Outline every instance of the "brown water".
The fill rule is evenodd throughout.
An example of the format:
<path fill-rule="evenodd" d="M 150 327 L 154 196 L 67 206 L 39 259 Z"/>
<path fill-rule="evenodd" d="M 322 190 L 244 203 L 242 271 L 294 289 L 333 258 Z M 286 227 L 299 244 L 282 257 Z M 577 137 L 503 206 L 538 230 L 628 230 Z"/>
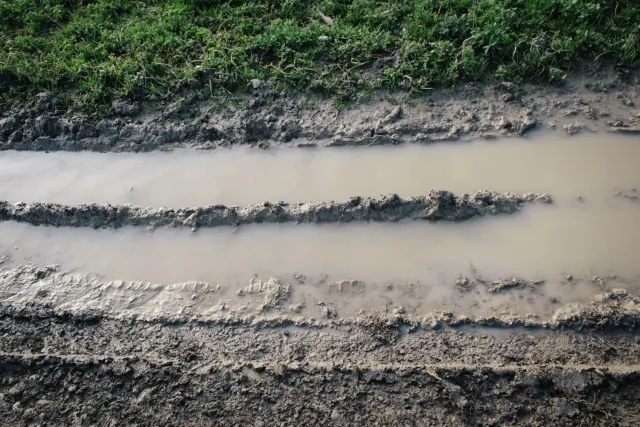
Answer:
<path fill-rule="evenodd" d="M 457 274 L 469 274 L 469 262 L 489 278 L 518 276 L 526 279 L 559 277 L 563 272 L 575 274 L 588 273 L 598 274 L 615 273 L 625 276 L 640 274 L 640 204 L 624 200 L 609 205 L 593 206 L 526 206 L 520 214 L 484 218 L 460 223 L 431 223 L 421 222 L 302 225 L 290 224 L 245 226 L 240 228 L 200 229 L 194 236 L 184 229 L 160 229 L 153 232 L 142 229 L 95 230 L 84 228 L 35 227 L 11 222 L 0 223 L 0 252 L 11 253 L 16 261 L 33 261 L 41 264 L 60 263 L 67 268 L 101 273 L 111 279 L 149 280 L 164 283 L 197 280 L 215 283 L 244 282 L 254 273 L 264 276 L 279 276 L 300 273 L 315 276 L 326 274 L 339 279 L 359 279 L 369 281 L 455 281 Z"/>
<path fill-rule="evenodd" d="M 100 273 L 106 279 L 146 280 L 168 284 L 191 280 L 222 284 L 228 291 L 225 297 L 234 298 L 235 292 L 245 286 L 254 273 L 265 280 L 272 275 L 290 282 L 294 274 L 303 274 L 310 279 L 302 292 L 315 301 L 334 301 L 345 312 L 353 314 L 365 306 L 381 307 L 390 302 L 425 309 L 461 307 L 476 314 L 495 310 L 496 304 L 511 309 L 520 307 L 526 312 L 549 313 L 549 298 L 553 297 L 560 302 L 586 301 L 602 290 L 597 285 L 586 282 L 570 286 L 559 284 L 567 272 L 578 278 L 613 274 L 634 280 L 615 285 L 635 289 L 640 272 L 639 256 L 640 252 L 640 204 L 618 199 L 616 203 L 596 205 L 528 206 L 520 214 L 479 219 L 462 223 L 441 223 L 407 222 L 392 224 L 301 225 L 294 224 L 249 226 L 240 228 L 202 229 L 194 236 L 182 229 L 163 229 L 153 232 L 137 229 L 103 230 L 36 227 L 13 223 L 0 223 L 0 252 L 9 253 L 17 265 L 28 261 L 40 264 L 60 263 L 63 269 Z M 518 277 L 524 279 L 544 279 L 549 282 L 533 297 L 524 300 L 521 293 L 508 293 L 502 296 L 474 295 L 462 299 L 453 285 L 459 275 L 472 276 L 471 263 L 483 278 L 489 279 Z M 343 279 L 359 279 L 367 284 L 366 297 L 332 292 L 327 284 Z M 396 291 L 389 294 L 384 286 L 389 283 L 397 285 Z"/>
<path fill-rule="evenodd" d="M 57 153 L 0 152 L 0 199 L 12 201 L 36 201 L 72 204 L 89 203 L 127 203 L 145 206 L 179 207 L 222 203 L 242 205 L 265 201 L 312 201 L 341 200 L 354 196 L 377 196 L 396 192 L 404 196 L 424 194 L 433 189 L 445 189 L 456 192 L 468 192 L 483 189 L 505 192 L 552 192 L 556 198 L 574 198 L 579 192 L 586 198 L 608 199 L 617 188 L 640 187 L 640 140 L 615 135 L 562 138 L 541 136 L 527 139 L 438 144 L 426 147 L 416 146 L 321 149 L 316 150 L 283 148 L 266 151 L 251 149 L 163 152 L 141 154 L 127 153 Z"/>
<path fill-rule="evenodd" d="M 101 202 L 180 206 L 214 203 L 247 203 L 268 200 L 323 200 L 395 192 L 407 196 L 426 193 L 431 189 L 449 189 L 457 192 L 481 189 L 518 192 L 539 191 L 551 193 L 556 201 L 553 205 L 526 205 L 519 214 L 483 218 L 461 223 L 402 222 L 393 224 L 257 225 L 238 228 L 202 229 L 192 236 L 186 229 L 162 229 L 152 232 L 142 229 L 100 230 L 40 227 L 0 222 L 0 254 L 7 253 L 14 263 L 61 264 L 63 269 L 97 273 L 108 279 L 143 280 L 166 284 L 195 280 L 221 284 L 224 298 L 234 299 L 237 290 L 246 286 L 254 273 L 264 280 L 272 275 L 294 283 L 293 274 L 305 274 L 304 284 L 298 284 L 294 300 L 313 306 L 320 300 L 336 305 L 342 315 L 356 313 L 360 308 L 402 305 L 417 313 L 438 309 L 455 309 L 477 315 L 513 310 L 549 315 L 557 302 L 586 301 L 603 289 L 593 282 L 561 283 L 567 272 L 579 278 L 614 274 L 631 280 L 606 284 L 636 289 L 640 272 L 640 202 L 614 196 L 616 189 L 640 188 L 640 141 L 623 138 L 590 137 L 560 140 L 544 139 L 377 148 L 304 150 L 187 152 L 138 154 L 57 153 L 0 153 L 0 199 L 53 201 L 66 203 Z M 473 276 L 471 264 L 485 278 L 545 279 L 548 283 L 536 289 L 490 296 L 483 288 L 462 296 L 453 284 L 458 276 Z M 332 284 L 345 278 L 364 281 L 364 290 L 346 287 L 338 291 Z"/>

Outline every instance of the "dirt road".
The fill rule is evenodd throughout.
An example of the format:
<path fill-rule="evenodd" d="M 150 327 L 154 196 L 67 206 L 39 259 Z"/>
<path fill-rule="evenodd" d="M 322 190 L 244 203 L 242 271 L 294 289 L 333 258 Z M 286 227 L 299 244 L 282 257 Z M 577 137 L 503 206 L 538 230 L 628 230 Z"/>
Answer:
<path fill-rule="evenodd" d="M 177 108 L 94 123 L 47 108 L 41 111 L 19 108 L 0 119 L 0 149 L 65 152 L 40 154 L 8 151 L 0 153 L 0 414 L 1 425 L 150 426 L 276 426 L 317 425 L 371 426 L 640 425 L 640 268 L 637 264 L 640 173 L 636 166 L 640 87 L 637 83 L 577 78 L 562 88 L 470 87 L 424 99 L 384 97 L 339 111 L 320 99 L 313 110 L 300 107 L 308 98 L 257 90 L 250 106 L 212 110 L 200 104 L 201 117 L 181 117 Z M 244 144 L 285 159 L 283 165 L 247 152 L 233 152 L 226 167 L 213 160 L 222 150 L 193 157 L 193 151 L 165 153 L 171 168 L 156 153 L 116 154 L 110 152 L 230 147 Z M 432 143 L 480 139 L 483 143 L 456 142 L 455 151 L 440 153 Z M 420 150 L 387 147 L 368 157 L 378 145 L 421 145 Z M 287 157 L 282 151 L 297 149 L 305 154 Z M 398 194 L 378 196 L 378 187 Z M 511 136 L 508 145 L 491 140 Z M 339 154 L 323 157 L 324 150 L 337 150 Z"/>

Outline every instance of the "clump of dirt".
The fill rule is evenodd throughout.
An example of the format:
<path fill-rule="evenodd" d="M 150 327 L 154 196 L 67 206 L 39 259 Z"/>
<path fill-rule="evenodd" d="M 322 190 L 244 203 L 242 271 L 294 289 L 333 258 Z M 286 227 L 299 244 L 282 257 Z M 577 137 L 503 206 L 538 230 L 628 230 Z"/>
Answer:
<path fill-rule="evenodd" d="M 496 294 L 515 289 L 528 289 L 537 290 L 540 285 L 544 284 L 544 280 L 526 280 L 515 277 L 508 279 L 499 278 L 494 280 L 487 280 L 480 276 L 475 266 L 471 263 L 470 268 L 472 275 L 472 279 L 470 279 L 465 276 L 459 276 L 456 282 L 456 286 L 464 290 L 469 290 L 478 285 L 482 285 L 486 287 L 488 292 Z"/>
<path fill-rule="evenodd" d="M 245 224 L 293 222 L 302 223 L 320 223 L 360 221 L 391 222 L 404 220 L 455 221 L 466 220 L 478 216 L 517 212 L 525 202 L 552 203 L 552 197 L 545 193 L 529 193 L 521 195 L 508 193 L 502 194 L 483 190 L 474 193 L 457 196 L 447 191 L 431 191 L 428 196 L 422 196 L 405 199 L 395 194 L 376 199 L 372 198 L 354 197 L 344 202 L 290 203 L 279 202 L 275 203 L 268 202 L 243 208 L 234 206 L 217 205 L 205 207 L 177 209 L 160 208 L 156 209 L 136 207 L 127 205 L 102 205 L 94 204 L 73 206 L 45 203 L 23 203 L 11 204 L 5 201 L 0 202 L 0 221 L 11 220 L 39 225 L 104 228 L 117 228 L 127 226 L 159 227 L 164 226 L 183 226 L 195 229 L 199 227 L 234 226 Z"/>
<path fill-rule="evenodd" d="M 519 289 L 528 288 L 534 290 L 545 282 L 541 280 L 525 280 L 514 277 L 510 279 L 499 279 L 488 281 L 480 278 L 476 278 L 472 281 L 465 276 L 461 276 L 456 280 L 456 284 L 460 289 L 469 290 L 478 284 L 486 285 L 488 293 L 499 293 L 514 289 Z"/>
<path fill-rule="evenodd" d="M 588 304 L 570 304 L 559 309 L 553 317 L 553 321 L 555 325 L 581 329 L 582 328 L 594 329 L 599 328 L 627 328 L 631 330 L 636 330 L 640 324 L 640 298 L 622 289 L 615 289 L 601 294 L 594 298 L 592 302 Z"/>

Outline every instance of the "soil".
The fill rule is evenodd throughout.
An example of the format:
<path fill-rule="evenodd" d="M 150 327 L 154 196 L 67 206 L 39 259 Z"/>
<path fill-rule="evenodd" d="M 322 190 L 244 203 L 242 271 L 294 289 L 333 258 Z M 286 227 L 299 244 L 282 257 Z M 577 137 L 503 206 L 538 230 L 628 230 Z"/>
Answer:
<path fill-rule="evenodd" d="M 634 425 L 638 415 L 638 404 L 640 299 L 620 290 L 604 293 L 585 305 L 573 304 L 560 308 L 550 323 L 526 319 L 472 319 L 445 314 L 438 318 L 415 319 L 401 313 L 366 312 L 352 319 L 334 318 L 316 322 L 282 311 L 289 294 L 272 281 L 262 303 L 256 304 L 252 316 L 238 317 L 230 314 L 203 316 L 186 315 L 184 303 L 174 301 L 173 314 L 149 308 L 140 315 L 126 315 L 114 306 L 97 309 L 69 302 L 64 294 L 94 282 L 95 278 L 64 275 L 53 268 L 25 267 L 3 270 L 0 285 L 4 297 L 0 309 L 0 364 L 3 374 L 0 383 L 0 412 L 10 425 L 123 425 L 296 425 L 304 420 L 313 424 L 354 425 Z M 135 290 L 135 284 L 120 283 L 121 288 Z"/>
<path fill-rule="evenodd" d="M 43 93 L 29 105 L 18 106 L 0 116 L 0 150 L 138 151 L 165 150 L 183 147 L 206 149 L 242 144 L 249 144 L 264 148 L 274 144 L 303 147 L 396 144 L 407 142 L 426 144 L 438 142 L 506 136 L 522 136 L 534 130 L 545 129 L 573 134 L 584 131 L 606 131 L 628 134 L 640 134 L 640 79 L 633 74 L 622 79 L 612 71 L 593 75 L 574 75 L 561 87 L 519 87 L 508 81 L 487 87 L 470 84 L 446 91 L 434 91 L 431 95 L 418 97 L 407 94 L 378 92 L 365 100 L 357 100 L 347 106 L 336 109 L 334 100 L 299 94 L 274 91 L 267 86 L 261 86 L 250 96 L 205 103 L 187 99 L 152 110 L 133 105 L 120 108 L 120 116 L 95 121 L 80 112 L 61 110 L 60 105 L 52 95 Z"/>
<path fill-rule="evenodd" d="M 218 295 L 219 285 L 197 282 L 157 285 L 147 282 L 105 281 L 90 272 L 64 272 L 55 266 L 15 265 L 0 260 L 0 314 L 0 417 L 4 425 L 149 426 L 196 426 L 213 425 L 254 426 L 336 425 L 433 426 L 516 426 L 640 425 L 640 297 L 633 289 L 605 288 L 589 302 L 559 304 L 548 317 L 515 312 L 477 316 L 441 311 L 417 315 L 397 305 L 346 316 L 328 304 L 312 308 L 295 302 L 296 286 L 278 279 L 253 280 L 229 302 Z M 466 86 L 455 91 L 418 99 L 407 95 L 376 94 L 369 102 L 337 110 L 329 100 L 276 92 L 262 86 L 239 107 L 177 103 L 152 113 L 136 106 L 121 106 L 122 116 L 95 122 L 82 115 L 60 110 L 54 97 L 44 93 L 30 106 L 18 106 L 0 118 L 0 149 L 38 150 L 146 151 L 182 147 L 213 148 L 245 143 L 263 147 L 278 143 L 301 147 L 419 143 L 525 135 L 535 129 L 551 129 L 571 135 L 585 130 L 640 134 L 636 105 L 640 100 L 640 85 L 634 76 L 624 82 L 608 75 L 572 77 L 563 87 L 521 88 L 507 82 L 490 87 Z M 481 215 L 516 212 L 525 201 L 551 202 L 549 194 L 502 194 L 485 191 L 457 197 L 445 190 L 406 200 L 394 195 L 377 199 L 356 198 L 343 202 L 289 204 L 276 202 L 242 208 L 222 206 L 169 210 L 104 205 L 0 204 L 0 219 L 47 225 L 83 227 L 166 226 L 205 227 L 263 222 L 397 221 L 402 219 L 461 220 Z M 460 279 L 453 285 L 462 299 L 473 286 L 484 286 L 492 296 L 510 293 L 524 299 L 539 283 L 528 279 Z M 333 283 L 337 287 L 359 288 L 360 281 Z M 635 200 L 632 188 L 619 196 Z"/>
<path fill-rule="evenodd" d="M 104 227 L 143 226 L 154 228 L 161 226 L 212 227 L 219 226 L 235 226 L 243 224 L 295 222 L 302 223 L 318 223 L 363 221 L 392 222 L 408 219 L 415 220 L 438 220 L 457 221 L 469 219 L 477 216 L 513 213 L 519 210 L 525 202 L 552 203 L 551 195 L 543 193 L 530 193 L 522 195 L 492 193 L 486 190 L 457 196 L 447 191 L 431 191 L 429 195 L 404 199 L 395 194 L 378 199 L 355 197 L 343 202 L 300 203 L 268 202 L 243 208 L 220 205 L 181 209 L 143 208 L 126 205 L 92 205 L 69 206 L 38 203 L 28 204 L 22 203 L 12 204 L 0 200 L 0 220 L 11 220 L 38 225 L 44 225 L 100 228 Z"/>

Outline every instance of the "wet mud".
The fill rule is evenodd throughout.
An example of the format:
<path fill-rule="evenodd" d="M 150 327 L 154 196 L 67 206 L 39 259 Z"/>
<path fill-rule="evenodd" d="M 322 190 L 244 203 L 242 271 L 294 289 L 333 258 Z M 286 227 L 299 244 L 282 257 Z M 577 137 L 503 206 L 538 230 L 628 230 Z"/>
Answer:
<path fill-rule="evenodd" d="M 163 106 L 160 111 L 144 111 L 137 107 L 131 109 L 141 112 L 133 117 L 129 114 L 96 121 L 77 112 L 59 110 L 59 103 L 49 94 L 40 94 L 31 105 L 17 106 L 0 117 L 0 150 L 71 151 L 142 151 L 163 150 L 185 147 L 207 149 L 242 144 L 248 144 L 265 148 L 271 145 L 288 144 L 302 147 L 400 144 L 407 141 L 421 144 L 468 139 L 493 138 L 500 136 L 521 136 L 535 129 L 546 129 L 571 135 L 587 131 L 603 131 L 633 135 L 640 133 L 637 105 L 640 105 L 640 85 L 634 75 L 624 81 L 610 72 L 592 76 L 578 75 L 572 77 L 562 87 L 518 87 L 509 81 L 489 87 L 470 85 L 417 97 L 406 94 L 377 93 L 371 100 L 356 102 L 344 109 L 335 109 L 333 100 L 304 95 L 282 93 L 265 88 L 258 89 L 252 96 L 209 104 L 186 100 Z"/>
<path fill-rule="evenodd" d="M 260 205 L 253 205 L 243 208 L 220 205 L 185 209 L 145 208 L 131 206 L 91 205 L 70 206 L 38 203 L 29 204 L 23 203 L 11 204 L 5 201 L 0 202 L 0 221 L 10 220 L 38 225 L 102 228 L 106 227 L 141 226 L 153 228 L 163 226 L 182 226 L 194 228 L 224 226 L 236 226 L 248 224 L 294 222 L 301 223 L 318 223 L 364 221 L 395 222 L 403 220 L 460 221 L 479 216 L 516 212 L 527 202 L 552 203 L 551 195 L 544 193 L 500 194 L 485 190 L 457 196 L 447 191 L 431 191 L 428 196 L 422 196 L 405 199 L 395 194 L 378 199 L 355 197 L 343 202 L 305 203 L 264 202 Z"/>
<path fill-rule="evenodd" d="M 296 298 L 304 287 L 276 278 L 266 280 L 252 279 L 247 286 L 236 291 L 235 298 L 224 294 L 227 284 L 214 284 L 194 281 L 167 285 L 141 281 L 103 281 L 98 276 L 62 272 L 55 266 L 42 267 L 33 265 L 26 265 L 15 268 L 3 267 L 0 271 L 0 291 L 3 296 L 2 313 L 16 317 L 66 317 L 100 319 L 104 318 L 148 322 L 244 325 L 272 327 L 277 326 L 301 326 L 319 328 L 341 326 L 408 325 L 412 328 L 430 329 L 467 325 L 475 326 L 540 328 L 547 329 L 620 329 L 634 332 L 640 325 L 640 298 L 626 290 L 610 286 L 586 303 L 555 304 L 553 314 L 547 317 L 515 311 L 502 313 L 495 311 L 487 315 L 469 316 L 466 312 L 436 311 L 430 312 L 409 310 L 389 299 L 389 304 L 382 307 L 361 309 L 355 316 L 341 316 L 338 303 L 302 301 Z M 531 297 L 528 287 L 540 286 L 542 282 L 517 279 L 498 279 L 487 283 L 489 294 L 512 292 L 519 296 Z M 327 283 L 327 293 L 340 292 L 344 298 L 364 291 L 367 283 L 355 280 L 343 281 Z M 465 285 L 458 282 L 450 286 L 456 290 L 458 299 L 473 298 L 473 295 L 465 295 Z M 593 278 L 602 285 L 606 283 L 606 278 Z"/>
<path fill-rule="evenodd" d="M 54 200 L 69 189 L 56 183 L 41 191 L 42 201 L 10 186 L 19 180 L 9 173 L 0 201 L 2 252 L 0 259 L 0 417 L 3 425 L 276 426 L 314 425 L 365 426 L 373 425 L 628 426 L 640 425 L 640 275 L 634 260 L 637 177 L 631 149 L 608 157 L 606 149 L 585 157 L 551 154 L 538 189 L 518 181 L 517 166 L 535 158 L 523 156 L 488 163 L 491 169 L 504 169 L 515 190 L 428 193 L 392 189 L 393 195 L 372 199 L 366 192 L 342 202 L 327 202 L 336 198 L 265 198 L 270 202 L 239 207 L 216 200 L 161 208 L 150 202 L 136 206 L 90 199 L 76 203 Z M 135 106 L 126 110 L 140 113 L 96 121 L 77 112 L 62 111 L 51 95 L 41 94 L 32 105 L 18 106 L 0 116 L 0 150 L 133 152 L 187 148 L 208 149 L 241 145 L 264 148 L 283 146 L 300 148 L 414 144 L 528 135 L 541 128 L 569 138 L 588 132 L 629 141 L 640 133 L 640 85 L 633 74 L 625 81 L 606 75 L 572 77 L 563 87 L 519 87 L 507 82 L 489 87 L 468 86 L 419 98 L 400 94 L 375 94 L 371 100 L 336 109 L 330 100 L 260 88 L 248 97 L 221 107 L 188 100 L 151 110 Z M 440 288 L 408 278 L 348 277 L 339 274 L 307 278 L 303 273 L 263 276 L 244 270 L 244 282 L 189 280 L 178 265 L 150 251 L 144 274 L 174 270 L 178 281 L 110 276 L 96 268 L 33 264 L 29 256 L 78 250 L 79 233 L 48 240 L 10 227 L 56 226 L 79 232 L 119 233 L 128 228 L 187 227 L 192 229 L 262 223 L 321 223 L 380 222 L 397 229 L 389 248 L 402 253 L 398 240 L 411 241 L 400 220 L 444 221 L 430 226 L 466 227 L 472 218 L 516 213 L 529 202 L 547 206 L 530 206 L 508 220 L 557 209 L 526 235 L 487 227 L 486 233 L 464 228 L 471 238 L 480 237 L 470 252 L 446 232 L 432 242 L 457 263 L 444 274 L 429 272 Z M 323 250 L 352 263 L 370 254 L 351 254 L 346 224 L 340 250 L 328 244 Z M 243 246 L 247 260 L 262 252 L 287 257 L 275 243 Z M 409 271 L 398 255 L 380 259 L 381 270 L 357 268 L 379 272 Z M 441 259 L 418 245 L 415 251 L 419 273 Z M 195 246 L 185 253 L 213 264 L 236 262 L 222 256 L 217 260 Z M 303 256 L 321 248 L 310 243 L 296 246 Z M 502 244 L 505 254 L 497 259 L 493 250 L 479 248 Z M 481 219 L 477 225 L 507 220 L 507 215 Z M 120 260 L 103 247 L 97 258 Z M 516 267 L 507 275 L 495 273 L 509 263 Z M 461 167 L 458 173 L 481 174 L 480 169 Z M 202 230 L 194 235 L 175 230 L 193 239 L 216 230 Z M 352 235 L 366 241 L 370 229 Z M 328 254 L 323 265 L 340 266 Z M 463 183 L 453 173 L 442 179 Z M 219 246 L 229 243 L 217 235 Z M 464 274 L 458 264 L 465 257 Z"/>
<path fill-rule="evenodd" d="M 6 376 L 0 387 L 0 407 L 5 421 L 13 425 L 44 423 L 89 425 L 103 422 L 107 425 L 122 424 L 188 426 L 214 425 L 223 420 L 225 425 L 294 425 L 301 423 L 340 425 L 446 425 L 459 426 L 472 424 L 531 425 L 635 425 L 638 415 L 638 370 L 636 365 L 585 364 L 573 365 L 567 362 L 579 352 L 595 351 L 595 360 L 612 357 L 613 347 L 618 354 L 638 348 L 629 337 L 614 338 L 588 337 L 566 333 L 544 340 L 518 336 L 501 339 L 485 339 L 466 333 L 423 334 L 386 347 L 393 351 L 385 354 L 369 346 L 370 337 L 365 330 L 336 334 L 329 340 L 312 338 L 315 334 L 303 331 L 260 334 L 250 329 L 210 327 L 205 340 L 233 343 L 207 347 L 208 355 L 198 348 L 200 330 L 176 328 L 166 335 L 157 331 L 150 333 L 129 325 L 127 334 L 144 343 L 152 339 L 165 343 L 156 350 L 167 355 L 157 361 L 132 348 L 128 356 L 120 357 L 98 350 L 88 354 L 0 354 L 0 366 Z M 102 334 L 106 330 L 117 336 L 122 325 L 105 323 L 96 326 L 63 322 L 48 328 L 54 333 L 75 336 L 71 345 L 80 352 L 93 343 L 111 339 Z M 465 363 L 461 366 L 424 362 L 448 357 L 445 348 L 451 349 L 450 341 L 484 349 L 479 359 L 492 359 L 488 365 Z M 320 363 L 313 363 L 314 353 L 353 355 L 353 347 L 358 344 L 367 346 L 370 363 L 351 363 L 329 356 Z M 532 341 L 545 344 L 556 351 L 545 350 L 523 363 L 504 364 L 504 360 L 514 360 L 515 353 L 501 351 L 500 347 L 516 347 L 529 351 L 537 346 Z M 31 327 L 23 323 L 12 325 L 12 333 L 42 332 L 43 324 L 35 322 Z M 404 362 L 402 352 L 421 356 L 422 362 Z M 536 365 L 535 360 L 561 360 L 561 365 Z M 248 355 L 242 358 L 226 359 L 224 353 Z M 265 359 L 264 353 L 279 354 L 272 359 Z M 99 333 L 100 337 L 88 338 L 92 333 Z M 250 346 L 236 343 L 250 341 Z M 383 363 L 395 359 L 398 363 Z"/>
<path fill-rule="evenodd" d="M 212 425 L 224 420 L 226 425 L 295 425 L 301 421 L 334 425 L 467 425 L 471 424 L 532 425 L 633 425 L 638 416 L 639 343 L 637 336 L 638 300 L 622 291 L 606 292 L 589 304 L 562 308 L 552 324 L 461 318 L 445 313 L 440 321 L 412 319 L 401 314 L 365 313 L 353 319 L 333 319 L 315 323 L 303 317 L 256 315 L 240 319 L 229 315 L 203 320 L 180 313 L 173 317 L 151 310 L 146 318 L 92 310 L 58 307 L 42 293 L 48 288 L 55 294 L 57 290 L 51 281 L 28 300 L 4 299 L 0 306 L 0 412 L 10 425 L 65 424 Z M 4 296 L 10 286 L 19 287 L 48 279 L 61 280 L 52 269 L 26 265 L 19 273 L 20 280 L 0 280 Z M 265 297 L 268 310 L 278 310 L 286 293 Z"/>

